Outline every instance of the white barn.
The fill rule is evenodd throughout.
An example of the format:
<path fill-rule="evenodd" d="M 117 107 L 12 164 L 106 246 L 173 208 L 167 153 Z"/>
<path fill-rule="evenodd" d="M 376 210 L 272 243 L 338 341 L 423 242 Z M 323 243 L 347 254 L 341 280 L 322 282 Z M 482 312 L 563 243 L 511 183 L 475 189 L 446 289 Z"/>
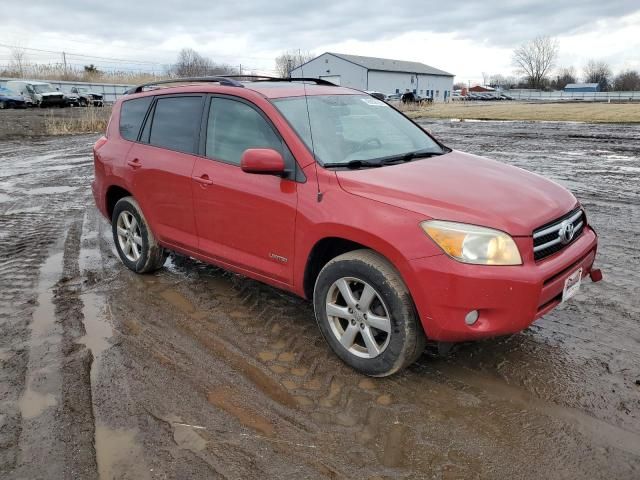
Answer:
<path fill-rule="evenodd" d="M 450 98 L 453 87 L 454 74 L 417 62 L 351 55 L 327 52 L 290 71 L 291 77 L 296 78 L 304 77 L 325 79 L 339 85 L 365 91 L 378 91 L 388 95 L 395 93 L 403 93 L 411 91 L 423 97 L 432 98 L 436 101 L 445 101 Z"/>

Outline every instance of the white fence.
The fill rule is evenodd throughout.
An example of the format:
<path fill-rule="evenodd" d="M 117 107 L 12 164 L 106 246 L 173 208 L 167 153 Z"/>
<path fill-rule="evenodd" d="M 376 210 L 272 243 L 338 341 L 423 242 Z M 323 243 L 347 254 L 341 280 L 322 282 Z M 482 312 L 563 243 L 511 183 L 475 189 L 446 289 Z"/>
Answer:
<path fill-rule="evenodd" d="M 92 92 L 102 94 L 105 103 L 114 103 L 119 97 L 123 95 L 126 90 L 133 87 L 133 85 L 118 84 L 96 83 L 66 81 L 34 80 L 35 81 L 47 82 L 64 93 L 69 93 L 73 87 L 87 87 Z M 22 80 L 24 79 L 10 78 L 0 78 L 0 86 L 4 86 L 8 80 Z"/>
<path fill-rule="evenodd" d="M 640 102 L 640 91 L 630 91 L 624 92 L 620 91 L 602 92 L 576 92 L 554 91 L 549 92 L 532 90 L 504 90 L 501 92 L 517 100 L 540 101 L 549 101 L 553 102 L 566 101 L 615 102 Z"/>

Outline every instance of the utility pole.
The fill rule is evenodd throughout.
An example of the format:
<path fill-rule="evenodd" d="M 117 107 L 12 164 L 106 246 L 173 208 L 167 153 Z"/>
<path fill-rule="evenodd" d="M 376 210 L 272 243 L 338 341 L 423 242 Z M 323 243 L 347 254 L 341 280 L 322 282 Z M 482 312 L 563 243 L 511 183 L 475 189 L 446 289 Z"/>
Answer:
<path fill-rule="evenodd" d="M 239 75 L 242 75 L 242 64 L 239 64 Z"/>
<path fill-rule="evenodd" d="M 62 55 L 64 67 L 64 71 L 65 77 L 67 74 L 67 67 L 66 54 L 63 50 Z"/>

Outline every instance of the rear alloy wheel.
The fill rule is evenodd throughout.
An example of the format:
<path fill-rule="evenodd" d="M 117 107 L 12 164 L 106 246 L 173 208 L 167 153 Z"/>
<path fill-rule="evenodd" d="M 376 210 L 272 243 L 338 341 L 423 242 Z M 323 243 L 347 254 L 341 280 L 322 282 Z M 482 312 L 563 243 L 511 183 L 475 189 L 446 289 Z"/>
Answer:
<path fill-rule="evenodd" d="M 138 204 L 132 197 L 124 197 L 116 203 L 112 217 L 112 229 L 117 251 L 123 263 L 130 269 L 138 273 L 146 273 L 155 271 L 162 267 L 166 260 L 168 252 L 158 244 L 146 221 Z"/>
<path fill-rule="evenodd" d="M 141 256 L 142 250 L 142 238 L 140 230 L 140 226 L 132 213 L 127 211 L 122 211 L 118 217 L 116 226 L 118 243 L 120 248 L 127 259 L 132 262 L 137 262 Z"/>
<path fill-rule="evenodd" d="M 318 276 L 314 290 L 314 306 L 318 325 L 326 340 L 338 357 L 351 367 L 367 375 L 380 377 L 390 375 L 413 363 L 424 350 L 426 339 L 409 293 L 400 276 L 391 263 L 374 251 L 362 249 L 341 255 L 327 263 Z"/>
<path fill-rule="evenodd" d="M 0 109 L 4 109 L 7 108 L 7 104 L 3 101 L 0 101 Z"/>

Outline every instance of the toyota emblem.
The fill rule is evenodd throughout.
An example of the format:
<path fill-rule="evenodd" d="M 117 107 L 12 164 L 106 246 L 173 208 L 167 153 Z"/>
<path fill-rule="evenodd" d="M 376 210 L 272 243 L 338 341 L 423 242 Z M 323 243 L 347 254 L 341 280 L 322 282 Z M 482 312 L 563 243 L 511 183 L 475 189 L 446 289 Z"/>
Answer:
<path fill-rule="evenodd" d="M 558 234 L 562 244 L 568 244 L 573 239 L 574 235 L 574 226 L 572 222 L 566 221 L 562 223 Z"/>

